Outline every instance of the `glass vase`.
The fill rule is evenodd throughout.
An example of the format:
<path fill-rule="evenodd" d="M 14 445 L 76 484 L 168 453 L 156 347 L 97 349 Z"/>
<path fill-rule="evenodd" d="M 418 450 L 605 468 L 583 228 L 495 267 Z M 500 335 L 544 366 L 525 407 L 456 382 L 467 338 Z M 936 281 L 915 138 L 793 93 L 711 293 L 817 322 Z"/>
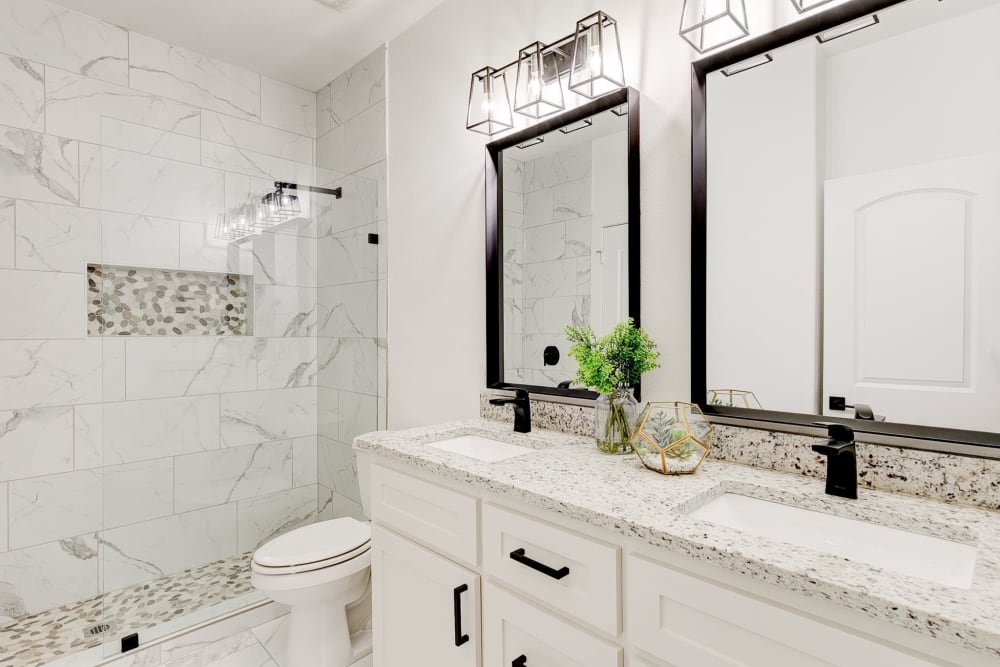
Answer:
<path fill-rule="evenodd" d="M 597 398 L 595 408 L 595 436 L 598 448 L 603 452 L 609 454 L 627 454 L 632 452 L 631 440 L 638 413 L 638 405 L 632 394 L 632 389 L 617 391 L 610 395 L 602 394 Z"/>

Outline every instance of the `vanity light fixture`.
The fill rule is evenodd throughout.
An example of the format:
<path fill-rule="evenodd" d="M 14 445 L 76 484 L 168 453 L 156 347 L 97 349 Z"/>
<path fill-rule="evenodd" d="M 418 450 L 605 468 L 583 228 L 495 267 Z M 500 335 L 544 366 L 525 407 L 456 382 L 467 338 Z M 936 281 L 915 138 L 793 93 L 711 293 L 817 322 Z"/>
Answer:
<path fill-rule="evenodd" d="M 791 0 L 791 2 L 799 14 L 802 14 L 832 1 L 833 0 Z"/>
<path fill-rule="evenodd" d="M 624 76 L 617 22 L 602 11 L 599 11 L 577 22 L 574 39 L 573 52 L 568 85 L 570 90 L 585 97 L 593 99 L 625 86 Z"/>
<path fill-rule="evenodd" d="M 559 128 L 559 132 L 563 134 L 570 134 L 587 128 L 593 126 L 593 120 L 590 118 L 585 118 L 579 122 Z"/>
<path fill-rule="evenodd" d="M 680 36 L 686 41 L 700 54 L 732 43 L 749 35 L 745 0 L 684 0 L 680 30 Z"/>
<path fill-rule="evenodd" d="M 467 129 L 488 135 L 492 135 L 514 128 L 513 112 L 536 120 L 566 109 L 566 103 L 563 78 L 568 90 L 586 98 L 596 98 L 609 92 L 626 87 L 617 22 L 601 10 L 578 21 L 574 32 L 548 44 L 537 41 L 519 50 L 517 59 L 499 68 L 486 66 L 472 74 L 468 104 Z M 516 68 L 513 108 L 510 102 L 507 84 L 507 71 Z"/>
<path fill-rule="evenodd" d="M 286 182 L 276 181 L 274 185 L 274 191 L 259 195 L 251 195 L 246 201 L 217 216 L 215 237 L 222 240 L 236 240 L 254 233 L 258 230 L 288 220 L 301 214 L 301 207 L 298 195 L 287 191 L 302 191 L 333 196 L 336 200 L 342 198 L 342 188 L 325 188 Z"/>
<path fill-rule="evenodd" d="M 721 69 L 722 74 L 727 77 L 733 76 L 747 71 L 773 62 L 773 58 L 769 52 L 761 55 L 753 57 L 731 66 Z"/>
<path fill-rule="evenodd" d="M 859 31 L 880 24 L 878 16 L 873 14 L 841 25 L 817 35 L 816 38 L 819 43 L 826 43 Z"/>
<path fill-rule="evenodd" d="M 549 50 L 539 41 L 520 49 L 518 57 L 514 99 L 514 112 L 534 118 L 540 118 L 565 109 L 563 91 L 561 86 L 556 52 Z"/>

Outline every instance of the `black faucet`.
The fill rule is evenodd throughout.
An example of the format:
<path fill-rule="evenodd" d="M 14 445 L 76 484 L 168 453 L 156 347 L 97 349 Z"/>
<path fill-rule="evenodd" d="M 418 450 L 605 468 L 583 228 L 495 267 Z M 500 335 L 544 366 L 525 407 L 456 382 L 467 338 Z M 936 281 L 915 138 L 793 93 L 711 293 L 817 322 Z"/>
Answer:
<path fill-rule="evenodd" d="M 830 438 L 826 443 L 813 445 L 811 450 L 827 456 L 827 467 L 826 494 L 851 499 L 857 499 L 857 477 L 856 448 L 854 440 L 854 430 L 845 424 L 825 422 L 815 422 L 815 425 L 827 427 Z"/>
<path fill-rule="evenodd" d="M 527 433 L 531 431 L 530 397 L 527 391 L 523 389 L 514 389 L 515 395 L 513 398 L 497 398 L 489 400 L 491 405 L 505 405 L 509 404 L 514 406 L 514 432 Z"/>

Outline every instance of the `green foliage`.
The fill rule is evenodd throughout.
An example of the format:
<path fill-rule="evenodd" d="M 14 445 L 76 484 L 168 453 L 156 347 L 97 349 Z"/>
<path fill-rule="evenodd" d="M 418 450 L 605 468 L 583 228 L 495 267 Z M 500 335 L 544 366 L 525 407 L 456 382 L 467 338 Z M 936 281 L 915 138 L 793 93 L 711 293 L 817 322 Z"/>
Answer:
<path fill-rule="evenodd" d="M 635 326 L 633 320 L 629 319 L 615 326 L 607 335 L 598 338 L 590 326 L 580 328 L 566 326 L 565 334 L 572 345 L 567 352 L 578 362 L 577 382 L 607 396 L 633 387 L 638 383 L 642 374 L 658 367 L 659 354 L 655 344 L 644 330 Z"/>
<path fill-rule="evenodd" d="M 694 454 L 696 445 L 689 441 L 681 442 L 689 434 L 675 418 L 670 416 L 665 412 L 658 412 L 647 419 L 643 430 L 651 436 L 661 448 L 666 447 L 676 442 L 680 443 L 663 452 L 667 457 L 675 459 L 685 459 Z"/>

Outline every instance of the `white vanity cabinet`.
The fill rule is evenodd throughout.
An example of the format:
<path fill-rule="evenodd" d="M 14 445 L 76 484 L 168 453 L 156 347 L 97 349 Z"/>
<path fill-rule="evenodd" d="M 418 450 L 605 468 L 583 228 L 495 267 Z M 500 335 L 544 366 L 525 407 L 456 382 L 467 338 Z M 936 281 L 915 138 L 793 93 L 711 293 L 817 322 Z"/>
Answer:
<path fill-rule="evenodd" d="M 598 528 L 463 484 L 391 463 L 372 463 L 373 585 L 374 663 L 376 667 L 832 667 L 984 667 L 996 664 L 990 658 L 824 601 L 806 597 L 602 528 Z"/>

